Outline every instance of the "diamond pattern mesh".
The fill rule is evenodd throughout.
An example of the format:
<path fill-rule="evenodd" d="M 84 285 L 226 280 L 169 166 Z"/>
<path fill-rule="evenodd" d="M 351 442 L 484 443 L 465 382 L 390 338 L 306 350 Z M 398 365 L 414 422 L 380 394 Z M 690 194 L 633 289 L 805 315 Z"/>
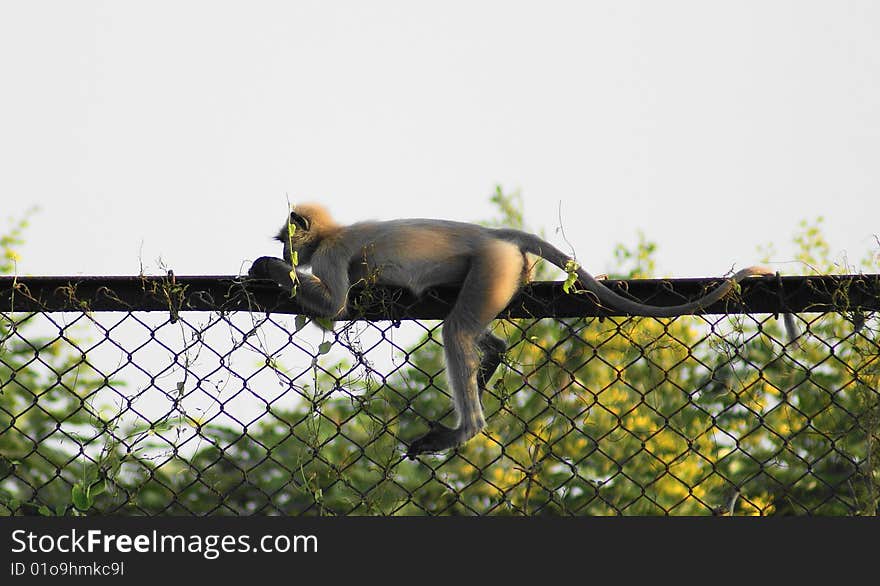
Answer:
<path fill-rule="evenodd" d="M 638 514 L 876 514 L 880 489 L 880 345 L 875 311 L 880 303 L 878 276 L 754 279 L 722 307 L 705 315 L 661 319 L 615 316 L 546 282 L 527 288 L 493 330 L 510 344 L 504 360 L 483 399 L 488 425 L 481 435 L 454 451 L 406 460 L 406 445 L 452 412 L 443 366 L 439 321 L 455 294 L 439 292 L 424 302 L 397 291 L 360 300 L 363 318 L 322 329 L 274 291 L 224 278 L 108 279 L 2 279 L 0 289 L 0 514 L 250 515 L 255 514 L 409 515 Z M 614 282 L 621 291 L 655 304 L 687 299 L 711 286 L 712 280 Z M 800 337 L 788 344 L 776 313 L 795 310 Z"/>

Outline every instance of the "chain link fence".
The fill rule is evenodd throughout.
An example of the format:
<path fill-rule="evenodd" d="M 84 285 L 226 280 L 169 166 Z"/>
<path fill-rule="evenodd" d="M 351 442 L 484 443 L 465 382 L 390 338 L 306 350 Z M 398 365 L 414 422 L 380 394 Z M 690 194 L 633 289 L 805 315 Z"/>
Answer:
<path fill-rule="evenodd" d="M 278 288 L 228 277 L 161 277 L 103 278 L 0 278 L 0 514 L 211 515 L 401 515 L 816 514 L 825 515 L 876 514 L 880 489 L 880 319 L 880 275 L 754 278 L 702 315 L 660 319 L 615 315 L 595 305 L 588 295 L 563 293 L 560 282 L 528 285 L 493 327 L 509 343 L 506 356 L 483 399 L 488 425 L 482 434 L 454 451 L 406 460 L 406 445 L 452 412 L 442 361 L 440 322 L 455 298 L 455 291 L 438 289 L 417 300 L 405 291 L 376 288 L 352 292 L 352 308 L 359 319 L 331 324 L 312 321 Z M 719 282 L 707 279 L 608 281 L 616 291 L 647 303 L 672 304 L 692 299 Z M 782 311 L 795 314 L 800 337 L 789 343 L 780 326 Z"/>

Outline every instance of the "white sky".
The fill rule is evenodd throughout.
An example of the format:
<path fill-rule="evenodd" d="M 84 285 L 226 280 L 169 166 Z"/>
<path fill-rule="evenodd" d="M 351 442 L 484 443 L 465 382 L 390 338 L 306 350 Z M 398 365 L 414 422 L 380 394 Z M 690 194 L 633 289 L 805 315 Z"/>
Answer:
<path fill-rule="evenodd" d="M 185 2 L 0 1 L 0 217 L 19 216 L 33 204 L 41 206 L 21 251 L 20 274 L 121 274 L 158 273 L 158 257 L 178 274 L 236 274 L 258 255 L 280 253 L 271 238 L 283 220 L 287 201 L 323 200 L 342 222 L 399 217 L 431 217 L 479 221 L 495 215 L 488 199 L 495 183 L 523 191 L 530 225 L 568 249 L 554 234 L 560 202 L 566 235 L 588 271 L 608 272 L 616 242 L 634 243 L 639 229 L 659 245 L 659 271 L 668 276 L 713 276 L 757 261 L 759 244 L 777 244 L 776 269 L 798 274 L 789 243 L 799 221 L 824 216 L 833 249 L 855 260 L 877 247 L 872 236 L 880 231 L 880 1 L 637 2 L 412 2 Z"/>

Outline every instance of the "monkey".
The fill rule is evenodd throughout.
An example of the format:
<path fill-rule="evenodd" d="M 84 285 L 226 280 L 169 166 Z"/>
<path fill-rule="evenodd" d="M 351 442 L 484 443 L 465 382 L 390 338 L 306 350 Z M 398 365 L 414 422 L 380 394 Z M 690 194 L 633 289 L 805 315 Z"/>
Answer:
<path fill-rule="evenodd" d="M 489 325 L 508 305 L 530 276 L 529 253 L 577 276 L 577 283 L 600 304 L 628 314 L 662 318 L 695 313 L 723 298 L 742 278 L 776 274 L 768 268 L 757 266 L 744 268 L 703 296 L 693 301 L 673 306 L 648 306 L 617 294 L 544 239 L 525 231 L 444 220 L 410 219 L 359 222 L 345 226 L 337 224 L 324 206 L 312 202 L 295 205 L 275 238 L 283 243 L 283 258 L 263 256 L 254 261 L 248 272 L 249 278 L 268 279 L 289 290 L 296 286 L 296 299 L 304 309 L 319 317 L 344 319 L 350 286 L 363 279 L 383 285 L 400 286 L 419 296 L 428 288 L 441 285 L 458 286 L 458 296 L 441 327 L 447 375 L 457 424 L 452 428 L 435 421 L 427 433 L 411 442 L 405 455 L 414 460 L 419 454 L 440 452 L 460 445 L 477 435 L 485 426 L 481 400 L 490 379 L 502 361 L 507 344 L 488 330 Z M 786 326 L 794 327 L 793 321 L 786 320 Z"/>

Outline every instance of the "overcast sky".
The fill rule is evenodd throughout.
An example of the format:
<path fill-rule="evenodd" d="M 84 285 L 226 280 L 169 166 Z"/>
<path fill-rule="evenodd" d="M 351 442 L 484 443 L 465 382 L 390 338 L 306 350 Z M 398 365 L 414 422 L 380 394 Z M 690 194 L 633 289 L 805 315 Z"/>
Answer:
<path fill-rule="evenodd" d="M 759 244 L 776 243 L 775 267 L 788 274 L 799 273 L 789 242 L 800 220 L 824 216 L 833 251 L 856 259 L 877 248 L 874 238 L 880 227 L 880 1 L 494 2 L 330 2 L 164 2 L 0 1 L 0 217 L 16 217 L 38 204 L 19 264 L 20 274 L 116 275 L 159 272 L 159 258 L 178 274 L 236 274 L 259 255 L 280 253 L 271 236 L 283 221 L 287 201 L 323 201 L 342 222 L 400 217 L 434 217 L 478 222 L 495 215 L 488 199 L 496 183 L 523 192 L 529 225 L 569 249 L 554 232 L 560 218 L 580 261 L 592 272 L 613 272 L 612 249 L 619 242 L 634 244 L 639 229 L 659 245 L 659 270 L 666 276 L 710 276 L 756 262 Z"/>

